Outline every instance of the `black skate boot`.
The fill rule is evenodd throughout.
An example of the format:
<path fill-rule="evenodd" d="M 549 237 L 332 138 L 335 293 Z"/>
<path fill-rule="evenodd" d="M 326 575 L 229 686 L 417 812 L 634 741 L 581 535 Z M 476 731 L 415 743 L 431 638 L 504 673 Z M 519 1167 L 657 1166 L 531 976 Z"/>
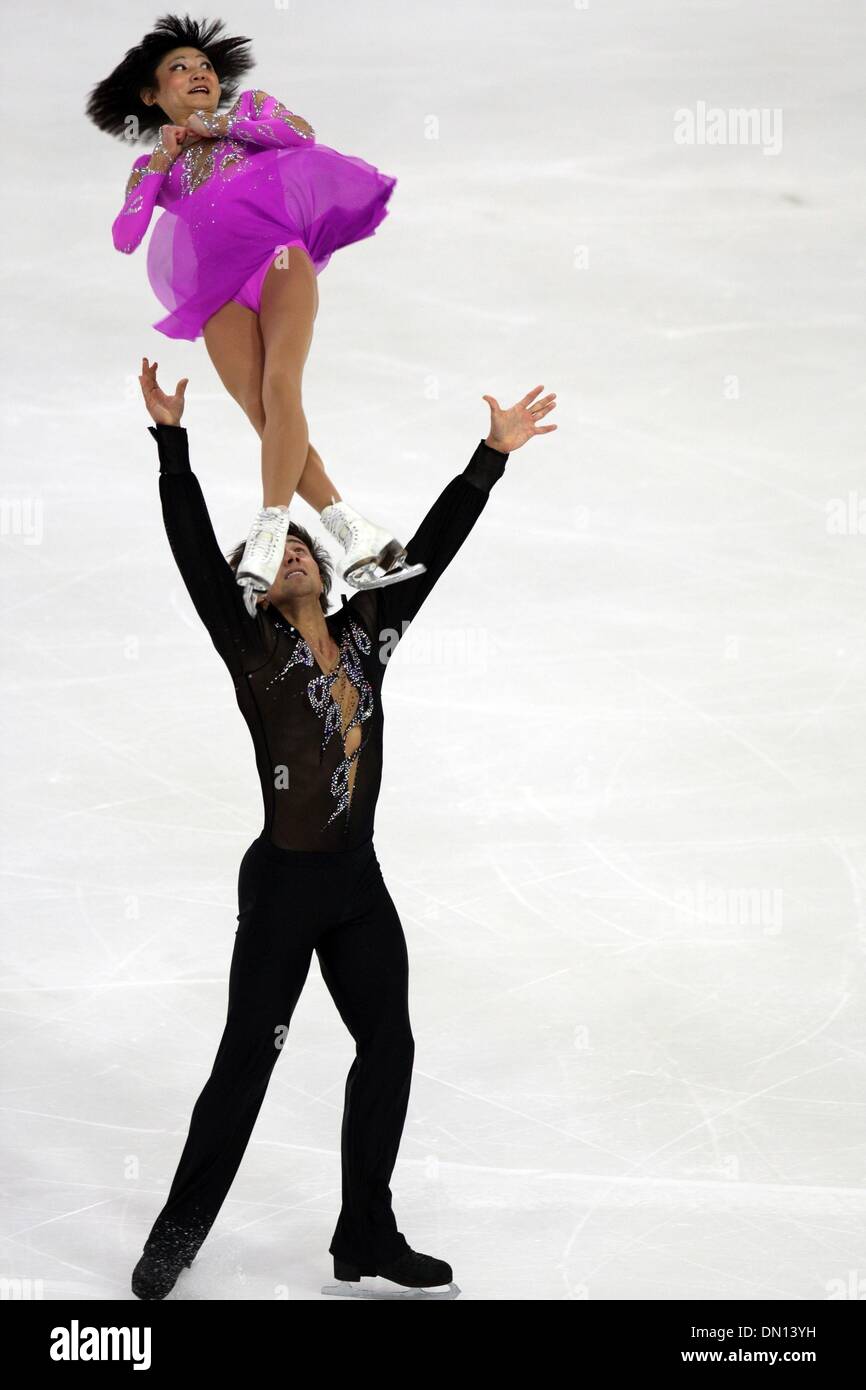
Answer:
<path fill-rule="evenodd" d="M 131 1286 L 133 1293 L 141 1300 L 160 1300 L 165 1298 L 174 1286 L 181 1271 L 192 1264 L 194 1256 L 183 1251 L 167 1251 L 156 1246 L 146 1247 L 133 1272 Z"/>
<path fill-rule="evenodd" d="M 387 1264 L 362 1266 L 334 1257 L 334 1277 L 340 1281 L 358 1282 L 363 1275 L 380 1276 L 409 1288 L 425 1288 L 451 1284 L 453 1277 L 451 1266 L 444 1261 L 409 1249 Z"/>

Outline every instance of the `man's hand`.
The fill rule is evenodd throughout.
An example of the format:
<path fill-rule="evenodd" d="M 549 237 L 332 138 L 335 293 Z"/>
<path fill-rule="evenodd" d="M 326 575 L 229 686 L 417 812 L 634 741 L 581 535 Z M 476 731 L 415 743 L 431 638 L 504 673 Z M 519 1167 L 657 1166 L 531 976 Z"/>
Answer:
<path fill-rule="evenodd" d="M 513 452 L 534 436 L 555 430 L 558 425 L 539 426 L 537 422 L 555 408 L 555 393 L 551 393 L 539 400 L 534 400 L 544 387 L 540 385 L 526 394 L 518 403 L 504 411 L 492 396 L 486 394 L 482 397 L 489 405 L 491 413 L 491 427 L 485 443 L 490 447 L 504 453 Z"/>
<path fill-rule="evenodd" d="M 146 406 L 151 418 L 158 424 L 178 426 L 182 416 L 185 402 L 184 395 L 188 379 L 182 379 L 178 382 L 173 396 L 167 396 L 158 385 L 156 378 L 157 363 L 149 364 L 145 356 L 142 360 L 142 370 L 139 381 Z"/>

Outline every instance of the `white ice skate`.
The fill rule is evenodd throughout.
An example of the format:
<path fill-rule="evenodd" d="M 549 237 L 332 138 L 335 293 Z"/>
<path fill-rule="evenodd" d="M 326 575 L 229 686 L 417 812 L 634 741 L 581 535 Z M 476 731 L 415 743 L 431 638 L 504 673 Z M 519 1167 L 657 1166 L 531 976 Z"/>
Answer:
<path fill-rule="evenodd" d="M 242 587 L 245 605 L 251 617 L 255 617 L 257 609 L 257 596 L 267 591 L 274 582 L 285 553 L 286 540 L 290 518 L 288 505 L 261 508 L 253 522 L 237 572 L 237 582 Z"/>
<path fill-rule="evenodd" d="M 321 522 L 347 552 L 342 577 L 347 584 L 359 589 L 368 589 L 397 583 L 424 573 L 427 567 L 422 564 L 406 565 L 406 549 L 385 529 L 371 523 L 345 501 L 338 501 L 324 508 L 320 515 Z"/>

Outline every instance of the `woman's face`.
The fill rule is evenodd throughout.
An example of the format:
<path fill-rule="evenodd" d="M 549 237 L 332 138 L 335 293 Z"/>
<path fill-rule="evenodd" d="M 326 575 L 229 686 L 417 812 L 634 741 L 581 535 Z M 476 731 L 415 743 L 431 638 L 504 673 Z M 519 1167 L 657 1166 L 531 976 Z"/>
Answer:
<path fill-rule="evenodd" d="M 141 91 L 142 100 L 148 105 L 158 104 L 171 124 L 185 125 L 188 117 L 196 110 L 215 111 L 218 106 L 221 88 L 210 60 L 200 51 L 189 48 L 179 48 L 170 51 L 162 58 L 155 72 L 157 87 Z"/>

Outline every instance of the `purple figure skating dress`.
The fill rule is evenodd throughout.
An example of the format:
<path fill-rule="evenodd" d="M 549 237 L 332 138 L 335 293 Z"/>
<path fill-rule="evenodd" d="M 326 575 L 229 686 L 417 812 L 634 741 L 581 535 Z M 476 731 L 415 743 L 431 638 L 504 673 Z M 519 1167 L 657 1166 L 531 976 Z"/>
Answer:
<path fill-rule="evenodd" d="M 299 245 L 307 251 L 318 274 L 338 248 L 371 236 L 387 214 L 387 205 L 396 181 L 360 158 L 348 156 L 315 141 L 315 133 L 304 134 L 292 124 L 293 114 L 273 97 L 261 91 L 245 90 L 223 120 L 226 135 L 191 143 L 164 173 L 142 170 L 151 157 L 145 154 L 135 161 L 124 205 L 112 227 L 114 246 L 128 254 L 140 244 L 156 205 L 165 209 L 155 226 L 148 249 L 147 268 L 151 287 L 169 314 L 152 326 L 168 337 L 193 340 L 201 335 L 204 324 L 222 305 L 234 298 L 257 310 L 262 281 L 278 249 Z"/>

